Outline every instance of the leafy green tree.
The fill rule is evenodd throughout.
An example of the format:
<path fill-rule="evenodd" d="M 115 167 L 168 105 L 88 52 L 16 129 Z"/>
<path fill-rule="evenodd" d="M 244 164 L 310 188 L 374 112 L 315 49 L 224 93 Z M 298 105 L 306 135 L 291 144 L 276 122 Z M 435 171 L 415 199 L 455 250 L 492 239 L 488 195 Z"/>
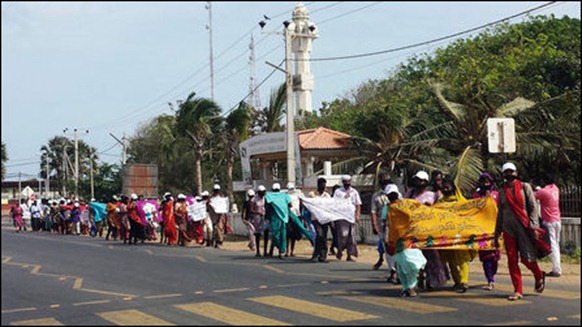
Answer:
<path fill-rule="evenodd" d="M 3 142 L 2 141 L 1 148 L 1 164 L 2 162 L 1 177 L 3 181 L 6 174 L 6 170 L 5 167 L 7 160 L 8 162 L 8 157 L 6 149 L 6 144 Z"/>
<path fill-rule="evenodd" d="M 209 141 L 209 137 L 213 134 L 213 130 L 217 130 L 221 119 L 220 114 L 222 110 L 215 102 L 209 99 L 201 98 L 194 98 L 196 93 L 192 92 L 183 102 L 179 103 L 178 109 L 176 115 L 177 129 L 178 135 L 189 137 L 192 144 L 195 156 L 196 178 L 196 185 L 197 193 L 201 193 L 203 185 L 202 180 L 202 163 L 205 147 Z"/>

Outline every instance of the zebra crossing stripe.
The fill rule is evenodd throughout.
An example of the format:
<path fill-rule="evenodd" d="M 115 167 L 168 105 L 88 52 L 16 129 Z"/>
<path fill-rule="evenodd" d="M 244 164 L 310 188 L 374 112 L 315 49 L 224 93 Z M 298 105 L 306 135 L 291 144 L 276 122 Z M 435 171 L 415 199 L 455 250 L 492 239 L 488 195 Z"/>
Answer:
<path fill-rule="evenodd" d="M 144 326 L 155 326 L 160 325 L 167 326 L 176 325 L 169 322 L 158 318 L 154 316 L 144 313 L 138 310 L 132 309 L 127 310 L 112 311 L 97 313 L 97 315 L 104 319 L 109 321 L 117 325 L 127 326 L 131 325 Z"/>
<path fill-rule="evenodd" d="M 214 320 L 233 325 L 277 325 L 282 326 L 290 324 L 253 314 L 247 312 L 208 302 L 199 302 L 201 303 L 179 304 L 174 306 L 182 310 L 189 312 Z"/>
<path fill-rule="evenodd" d="M 341 298 L 353 301 L 379 306 L 386 308 L 399 310 L 422 314 L 454 311 L 459 310 L 456 308 L 424 303 L 414 300 L 404 299 L 397 297 L 388 297 L 366 296 L 342 296 Z"/>
<path fill-rule="evenodd" d="M 25 320 L 12 322 L 10 325 L 25 326 L 64 326 L 64 324 L 53 318 L 40 318 L 42 319 Z"/>
<path fill-rule="evenodd" d="M 315 316 L 339 322 L 343 322 L 359 320 L 363 320 L 379 318 L 378 316 L 363 313 L 355 311 L 317 303 L 310 301 L 306 301 L 284 296 L 264 296 L 266 297 L 249 298 L 249 300 L 267 305 L 276 307 L 301 313 Z"/>

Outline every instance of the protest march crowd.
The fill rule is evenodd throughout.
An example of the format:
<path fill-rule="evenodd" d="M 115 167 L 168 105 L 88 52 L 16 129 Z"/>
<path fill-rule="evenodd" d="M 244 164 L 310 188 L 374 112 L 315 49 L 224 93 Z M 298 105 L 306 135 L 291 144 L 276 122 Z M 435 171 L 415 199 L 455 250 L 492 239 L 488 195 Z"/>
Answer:
<path fill-rule="evenodd" d="M 421 169 L 412 177 L 412 186 L 403 195 L 388 175 L 380 175 L 380 189 L 372 195 L 370 206 L 373 231 L 378 237 L 378 261 L 373 267 L 377 269 L 386 261 L 389 273 L 387 282 L 402 285 L 401 297 L 416 297 L 418 289 L 431 290 L 444 287 L 450 279 L 454 282 L 452 290 L 463 293 L 469 289 L 469 263 L 479 257 L 487 283 L 484 289 L 495 289 L 495 278 L 503 244 L 514 291 L 507 299 L 514 302 L 524 297 L 519 260 L 535 277 L 534 292 L 544 292 L 546 276 L 557 277 L 561 276 L 559 240 L 560 231 L 559 190 L 550 174 L 541 181 L 542 187 L 535 190 L 531 184 L 519 180 L 516 166 L 509 161 L 502 166 L 503 182 L 497 190 L 494 176 L 486 172 L 481 173 L 473 197 L 468 199 L 459 191 L 452 178 L 437 170 L 430 175 Z M 170 246 L 184 246 L 190 242 L 220 249 L 227 234 L 232 233 L 228 212 L 230 207 L 228 198 L 220 192 L 220 184 L 215 184 L 211 193 L 205 191 L 196 196 L 180 194 L 175 198 L 167 191 L 161 201 L 136 195 L 114 195 L 100 203 L 92 199 L 87 204 L 76 200 L 37 200 L 29 205 L 24 199 L 10 211 L 17 233 L 26 229 L 25 219 L 30 217 L 32 230 L 63 234 L 88 235 L 129 244 L 156 242 Z M 248 246 L 256 257 L 273 257 L 276 248 L 279 260 L 294 255 L 295 243 L 304 237 L 311 243 L 313 250 L 310 262 L 329 263 L 328 255 L 333 255 L 339 260 L 355 261 L 358 256 L 357 231 L 362 203 L 359 192 L 351 186 L 351 175 L 343 175 L 341 185 L 336 185 L 328 192 L 325 178 L 318 178 L 317 189 L 305 195 L 290 182 L 282 192 L 280 183 L 274 183 L 269 191 L 261 184 L 256 190 L 248 189 L 240 215 L 248 231 Z M 536 260 L 549 255 L 552 261 L 552 272 L 542 272 Z"/>

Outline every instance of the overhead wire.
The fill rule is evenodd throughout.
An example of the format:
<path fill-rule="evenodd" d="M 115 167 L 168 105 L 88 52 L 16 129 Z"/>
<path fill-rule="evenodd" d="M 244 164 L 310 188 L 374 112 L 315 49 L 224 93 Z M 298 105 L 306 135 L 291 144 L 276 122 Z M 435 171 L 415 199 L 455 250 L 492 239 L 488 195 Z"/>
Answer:
<path fill-rule="evenodd" d="M 519 13 L 476 27 L 466 30 L 430 40 L 405 46 L 372 52 L 350 55 L 317 58 L 301 59 L 293 59 L 293 61 L 308 61 L 312 62 L 321 61 L 328 61 L 352 59 L 360 58 L 379 55 L 394 52 L 405 50 L 452 38 L 486 28 L 500 23 L 541 9 L 555 3 L 555 1 L 553 1 Z"/>

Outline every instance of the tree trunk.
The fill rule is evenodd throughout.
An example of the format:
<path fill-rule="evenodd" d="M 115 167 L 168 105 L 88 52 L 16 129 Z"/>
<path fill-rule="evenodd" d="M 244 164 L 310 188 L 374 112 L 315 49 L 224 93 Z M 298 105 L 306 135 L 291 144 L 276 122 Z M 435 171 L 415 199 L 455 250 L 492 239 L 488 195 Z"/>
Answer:
<path fill-rule="evenodd" d="M 201 194 L 202 190 L 202 180 L 201 161 L 203 153 L 202 148 L 197 146 L 195 151 L 196 153 L 195 165 L 196 173 L 196 180 L 197 194 Z"/>

